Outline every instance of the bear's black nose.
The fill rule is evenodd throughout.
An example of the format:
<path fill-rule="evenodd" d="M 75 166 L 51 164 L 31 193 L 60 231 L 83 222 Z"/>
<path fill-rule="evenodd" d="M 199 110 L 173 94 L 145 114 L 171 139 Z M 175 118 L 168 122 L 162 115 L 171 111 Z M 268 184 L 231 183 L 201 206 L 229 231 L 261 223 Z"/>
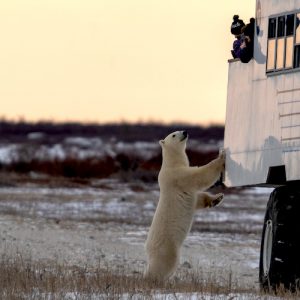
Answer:
<path fill-rule="evenodd" d="M 187 135 L 187 131 L 184 130 L 182 133 L 184 136 L 185 137 L 187 137 L 188 133 Z"/>

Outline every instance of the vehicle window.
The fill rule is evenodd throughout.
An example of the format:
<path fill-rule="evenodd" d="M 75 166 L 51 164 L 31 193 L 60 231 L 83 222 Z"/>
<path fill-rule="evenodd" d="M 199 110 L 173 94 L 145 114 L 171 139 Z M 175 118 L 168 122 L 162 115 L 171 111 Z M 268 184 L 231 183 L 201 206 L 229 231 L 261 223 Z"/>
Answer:
<path fill-rule="evenodd" d="M 295 14 L 289 14 L 291 15 L 287 15 L 286 20 L 286 36 L 294 35 L 294 26 Z"/>
<path fill-rule="evenodd" d="M 280 38 L 278 37 L 283 37 L 285 34 L 285 16 L 280 16 L 282 17 L 278 17 L 277 22 L 278 22 L 277 25 L 277 37 Z"/>
<path fill-rule="evenodd" d="M 300 12 L 287 14 L 269 18 L 268 27 L 268 43 L 266 71 L 268 73 L 275 73 L 279 71 L 283 72 L 282 71 L 299 68 L 300 66 L 300 20 Z"/>
<path fill-rule="evenodd" d="M 276 36 L 276 18 L 273 18 L 269 19 L 269 25 L 268 34 L 268 38 L 275 38 Z"/>
<path fill-rule="evenodd" d="M 300 42 L 300 28 L 299 23 L 300 17 L 300 13 L 298 13 L 297 16 L 295 23 L 296 27 L 296 44 L 299 44 Z"/>

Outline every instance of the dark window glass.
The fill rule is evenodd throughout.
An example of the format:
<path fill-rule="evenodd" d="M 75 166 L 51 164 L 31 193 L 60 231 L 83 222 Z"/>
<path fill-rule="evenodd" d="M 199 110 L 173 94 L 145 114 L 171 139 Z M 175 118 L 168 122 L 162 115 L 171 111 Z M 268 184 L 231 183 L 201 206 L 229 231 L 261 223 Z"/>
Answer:
<path fill-rule="evenodd" d="M 295 46 L 294 57 L 294 68 L 299 68 L 300 66 L 300 46 L 298 45 L 299 46 Z"/>
<path fill-rule="evenodd" d="M 276 18 L 273 18 L 269 19 L 269 25 L 268 34 L 268 38 L 275 38 L 276 34 Z"/>
<path fill-rule="evenodd" d="M 277 37 L 283 37 L 285 34 L 285 16 L 280 16 L 282 17 L 278 17 L 278 22 L 277 33 Z"/>
<path fill-rule="evenodd" d="M 293 14 L 289 15 L 287 15 L 286 20 L 286 36 L 293 35 L 294 33 L 294 23 L 295 15 Z"/>

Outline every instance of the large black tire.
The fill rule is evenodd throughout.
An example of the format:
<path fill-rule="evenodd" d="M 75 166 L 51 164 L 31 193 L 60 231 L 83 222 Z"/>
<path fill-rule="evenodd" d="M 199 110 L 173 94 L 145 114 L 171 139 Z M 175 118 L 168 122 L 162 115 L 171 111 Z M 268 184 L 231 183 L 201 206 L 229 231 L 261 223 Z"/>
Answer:
<path fill-rule="evenodd" d="M 260 258 L 260 263 L 259 278 L 261 289 L 265 291 L 276 291 L 282 287 L 291 291 L 295 291 L 299 289 L 300 273 L 300 187 L 288 186 L 283 186 L 274 190 L 270 196 L 266 211 L 262 235 Z"/>

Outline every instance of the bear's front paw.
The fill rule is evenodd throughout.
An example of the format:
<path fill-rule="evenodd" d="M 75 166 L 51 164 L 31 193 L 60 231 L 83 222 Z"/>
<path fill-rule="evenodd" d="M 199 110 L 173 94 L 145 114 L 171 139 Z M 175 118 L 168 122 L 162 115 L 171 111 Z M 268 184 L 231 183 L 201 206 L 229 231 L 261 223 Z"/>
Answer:
<path fill-rule="evenodd" d="M 225 149 L 221 148 L 219 151 L 219 158 L 225 161 L 226 153 Z"/>
<path fill-rule="evenodd" d="M 225 165 L 226 151 L 224 149 L 220 149 L 219 154 L 219 158 L 218 156 L 219 161 L 221 164 L 222 169 L 221 170 L 221 174 L 225 169 Z"/>
<path fill-rule="evenodd" d="M 218 194 L 217 194 L 215 199 L 212 200 L 211 205 L 212 207 L 216 206 L 221 203 L 224 197 L 224 194 L 220 193 Z"/>

